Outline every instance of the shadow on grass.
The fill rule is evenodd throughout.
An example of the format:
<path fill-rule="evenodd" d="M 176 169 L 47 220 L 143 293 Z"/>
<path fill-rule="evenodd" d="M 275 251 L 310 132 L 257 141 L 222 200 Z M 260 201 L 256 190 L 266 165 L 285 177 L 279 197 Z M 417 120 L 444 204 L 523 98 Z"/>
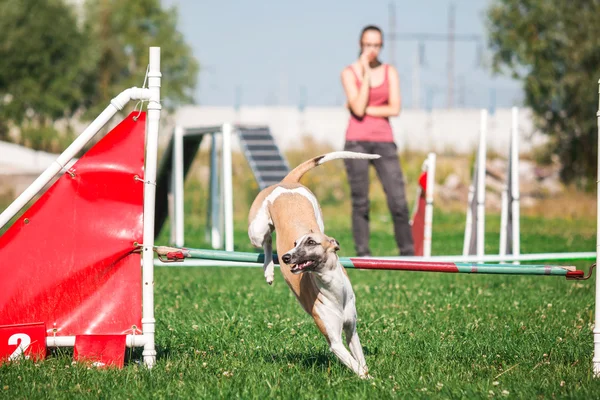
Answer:
<path fill-rule="evenodd" d="M 257 358 L 262 359 L 264 362 L 285 365 L 292 364 L 302 365 L 308 369 L 313 368 L 327 368 L 333 362 L 340 362 L 335 355 L 331 352 L 316 351 L 315 353 L 303 352 L 286 351 L 281 353 L 264 352 L 257 354 Z M 363 352 L 365 356 L 376 354 L 377 350 L 373 353 L 367 347 L 363 347 Z"/>

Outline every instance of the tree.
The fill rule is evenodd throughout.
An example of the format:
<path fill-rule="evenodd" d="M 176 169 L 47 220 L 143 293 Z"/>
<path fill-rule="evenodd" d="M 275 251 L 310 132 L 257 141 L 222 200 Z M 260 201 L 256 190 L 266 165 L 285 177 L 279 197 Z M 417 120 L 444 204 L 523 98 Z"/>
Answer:
<path fill-rule="evenodd" d="M 177 29 L 177 12 L 175 8 L 163 10 L 159 0 L 87 0 L 86 5 L 85 20 L 86 28 L 90 33 L 94 46 L 92 56 L 98 66 L 87 85 L 88 96 L 86 104 L 89 108 L 88 116 L 96 115 L 107 105 L 110 99 L 126 88 L 142 85 L 148 62 L 148 47 L 153 46 L 161 46 L 161 72 L 165 80 L 161 90 L 162 106 L 171 110 L 180 104 L 193 102 L 193 90 L 195 86 L 199 67 L 189 47 L 185 42 L 182 35 Z"/>
<path fill-rule="evenodd" d="M 60 0 L 1 0 L 0 5 L 0 83 L 0 119 L 13 121 L 16 125 L 26 121 L 43 127 L 57 119 L 72 116 L 85 98 L 81 86 L 92 66 L 83 57 L 88 47 L 88 40 L 78 27 L 72 8 L 67 6 Z"/>
<path fill-rule="evenodd" d="M 523 81 L 525 96 L 525 105 L 533 110 L 536 126 L 550 138 L 550 150 L 559 156 L 561 163 L 561 178 L 566 182 L 573 182 L 586 185 L 595 180 L 597 155 L 597 132 L 595 115 L 598 108 L 598 80 L 600 76 L 600 25 L 597 20 L 600 10 L 600 0 L 496 0 L 487 11 L 487 17 L 490 47 L 493 53 L 493 65 L 496 72 L 509 72 L 514 77 Z"/>

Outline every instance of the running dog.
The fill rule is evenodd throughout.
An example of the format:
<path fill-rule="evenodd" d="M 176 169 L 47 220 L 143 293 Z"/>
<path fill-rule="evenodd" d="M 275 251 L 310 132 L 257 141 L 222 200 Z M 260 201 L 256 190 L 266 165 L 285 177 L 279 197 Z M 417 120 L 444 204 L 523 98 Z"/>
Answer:
<path fill-rule="evenodd" d="M 250 209 L 248 233 L 253 246 L 263 248 L 265 257 L 263 269 L 266 282 L 272 284 L 274 277 L 274 268 L 272 246 L 272 232 L 276 232 L 276 247 L 281 271 L 286 281 L 304 310 L 312 316 L 318 328 L 326 338 L 332 352 L 347 366 L 362 378 L 369 378 L 368 371 L 356 327 L 357 319 L 354 294 L 348 275 L 340 263 L 336 252 L 340 249 L 336 240 L 325 235 L 321 209 L 314 194 L 299 182 L 303 175 L 313 168 L 331 160 L 350 158 L 363 159 L 377 159 L 379 155 L 340 151 L 319 156 L 302 163 L 289 173 L 280 183 L 264 189 L 257 195 Z M 345 348 L 341 337 L 343 331 L 350 352 Z"/>

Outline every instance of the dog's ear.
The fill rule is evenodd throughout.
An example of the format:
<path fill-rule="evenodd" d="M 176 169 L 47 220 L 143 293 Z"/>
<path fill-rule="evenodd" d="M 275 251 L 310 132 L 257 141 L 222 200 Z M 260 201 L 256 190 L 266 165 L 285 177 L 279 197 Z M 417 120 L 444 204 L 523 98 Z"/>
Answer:
<path fill-rule="evenodd" d="M 338 241 L 337 240 L 333 238 L 329 238 L 329 240 L 331 244 L 333 251 L 337 251 L 336 252 L 340 250 L 340 246 Z"/>

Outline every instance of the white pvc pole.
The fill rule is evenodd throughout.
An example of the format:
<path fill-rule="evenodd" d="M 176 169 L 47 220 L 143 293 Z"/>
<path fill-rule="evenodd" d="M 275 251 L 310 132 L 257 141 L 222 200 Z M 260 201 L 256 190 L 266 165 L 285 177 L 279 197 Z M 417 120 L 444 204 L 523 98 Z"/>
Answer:
<path fill-rule="evenodd" d="M 506 255 L 507 232 L 508 218 L 508 198 L 507 187 L 505 186 L 501 193 L 501 212 L 500 235 L 500 240 L 499 255 L 502 257 Z M 500 260 L 504 262 L 504 259 Z"/>
<path fill-rule="evenodd" d="M 427 163 L 427 172 L 426 195 L 426 202 L 424 226 L 424 232 L 423 255 L 427 257 L 431 256 L 432 238 L 433 203 L 434 199 L 435 174 L 436 162 L 436 153 L 429 153 Z"/>
<path fill-rule="evenodd" d="M 47 336 L 46 339 L 46 347 L 75 347 L 76 336 Z M 140 347 L 146 345 L 146 337 L 143 335 L 126 335 L 126 347 Z"/>
<path fill-rule="evenodd" d="M 511 150 L 511 183 L 512 201 L 510 206 L 512 207 L 512 254 L 518 256 L 520 253 L 520 196 L 519 173 L 519 148 L 518 107 L 512 107 Z M 516 260 L 514 264 L 519 264 Z"/>
<path fill-rule="evenodd" d="M 474 200 L 474 195 L 475 189 L 473 181 L 469 187 L 467 205 L 466 218 L 466 222 L 464 238 L 463 247 L 463 255 L 465 256 L 469 255 L 470 244 L 472 235 L 472 224 L 473 220 L 472 209 L 472 204 Z"/>
<path fill-rule="evenodd" d="M 484 255 L 485 235 L 485 189 L 486 167 L 486 146 L 487 124 L 487 109 L 481 109 L 480 134 L 479 150 L 478 159 L 478 176 L 477 183 L 478 187 L 477 192 L 477 254 L 480 257 Z"/>
<path fill-rule="evenodd" d="M 593 366 L 593 373 L 594 377 L 600 377 L 600 295 L 600 274 L 596 272 L 595 301 L 595 312 L 593 333 L 594 343 Z M 597 114 L 598 134 L 598 155 L 597 178 L 597 229 L 596 264 L 600 266 L 600 79 L 599 82 L 599 106 Z"/>
<path fill-rule="evenodd" d="M 222 146 L 223 156 L 222 154 L 223 170 L 223 184 L 225 227 L 225 251 L 234 251 L 233 224 L 233 200 L 232 177 L 232 138 L 233 126 L 229 123 L 224 123 L 222 129 L 223 139 Z"/>
<path fill-rule="evenodd" d="M 142 294 L 143 300 L 142 329 L 145 340 L 143 355 L 144 362 L 150 368 L 156 363 L 155 339 L 154 296 L 153 290 L 154 286 L 154 229 L 156 182 L 158 147 L 158 136 L 161 106 L 160 101 L 161 74 L 160 69 L 160 47 L 150 47 L 149 54 L 149 61 L 148 84 L 151 96 L 148 106 L 148 111 L 144 184 L 143 247 L 142 260 L 143 272 L 142 270 L 143 280 Z"/>
<path fill-rule="evenodd" d="M 524 261 L 577 260 L 586 260 L 595 259 L 596 252 L 564 252 L 562 253 L 540 253 L 522 254 L 518 256 L 510 255 L 501 256 L 499 255 L 483 255 L 485 256 L 471 255 L 464 256 L 458 255 L 443 255 L 427 257 L 409 256 L 385 256 L 377 257 L 378 259 L 395 260 L 420 261 L 436 261 L 459 262 L 502 262 Z"/>
<path fill-rule="evenodd" d="M 19 196 L 0 214 L 0 229 L 4 227 L 25 205 L 49 183 L 95 135 L 118 111 L 122 110 L 129 100 L 134 99 L 142 99 L 146 100 L 150 99 L 151 93 L 148 89 L 134 88 L 127 89 L 111 100 L 111 104 L 88 126 L 54 162 Z"/>
<path fill-rule="evenodd" d="M 184 154 L 183 150 L 184 146 L 183 142 L 184 132 L 184 128 L 180 126 L 177 126 L 174 131 L 173 154 L 173 167 L 174 177 L 173 181 L 174 193 L 174 236 L 175 240 L 174 242 L 177 247 L 184 247 Z"/>
<path fill-rule="evenodd" d="M 222 178 L 222 172 L 220 169 L 220 158 L 217 150 L 221 145 L 222 139 L 214 133 L 211 136 L 211 158 L 210 203 L 210 231 L 211 245 L 213 249 L 220 249 L 222 246 L 222 234 L 220 224 L 220 218 L 222 207 L 222 205 L 219 200 L 221 197 L 222 186 L 221 182 Z"/>

